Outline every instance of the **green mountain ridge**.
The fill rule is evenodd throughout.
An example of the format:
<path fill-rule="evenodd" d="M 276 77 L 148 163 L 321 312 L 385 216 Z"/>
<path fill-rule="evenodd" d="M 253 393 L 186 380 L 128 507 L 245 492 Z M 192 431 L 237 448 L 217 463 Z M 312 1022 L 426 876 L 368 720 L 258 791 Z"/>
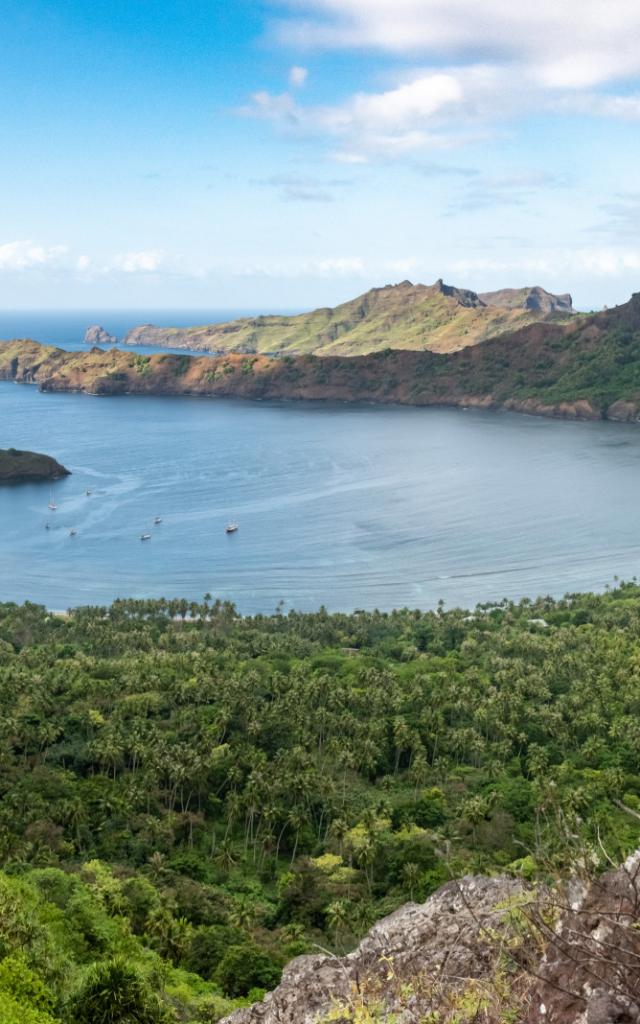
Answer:
<path fill-rule="evenodd" d="M 135 328 L 126 335 L 124 344 L 182 347 L 192 350 L 254 354 L 280 353 L 355 356 L 377 351 L 388 347 L 408 350 L 446 352 L 454 351 L 533 323 L 567 317 L 574 313 L 570 295 L 555 296 L 539 287 L 511 289 L 480 295 L 472 291 L 447 285 L 440 279 L 432 285 L 413 284 L 409 281 L 373 289 L 334 308 L 327 307 L 294 316 L 273 315 L 239 319 L 225 323 L 186 328 L 159 328 L 149 324 Z"/>

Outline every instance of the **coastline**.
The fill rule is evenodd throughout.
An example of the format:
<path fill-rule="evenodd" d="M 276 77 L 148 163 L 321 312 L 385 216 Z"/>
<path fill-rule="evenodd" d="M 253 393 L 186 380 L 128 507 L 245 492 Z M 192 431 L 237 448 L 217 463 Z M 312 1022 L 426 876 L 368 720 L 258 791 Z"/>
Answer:
<path fill-rule="evenodd" d="M 549 400 L 558 382 L 536 387 L 535 372 L 525 395 L 514 394 L 509 382 L 517 373 L 520 380 L 526 368 L 520 369 L 525 358 L 540 365 L 549 336 L 549 328 L 536 332 L 537 345 L 532 352 L 497 339 L 450 355 L 397 349 L 358 357 L 321 357 L 309 355 L 282 358 L 233 354 L 222 356 L 162 353 L 143 356 L 130 351 L 94 348 L 80 354 L 26 340 L 0 343 L 0 380 L 37 386 L 40 391 L 78 392 L 97 397 L 139 395 L 244 399 L 254 401 L 308 401 L 501 410 L 558 419 L 640 423 L 640 401 L 612 394 L 612 400 L 599 404 L 588 396 Z"/>

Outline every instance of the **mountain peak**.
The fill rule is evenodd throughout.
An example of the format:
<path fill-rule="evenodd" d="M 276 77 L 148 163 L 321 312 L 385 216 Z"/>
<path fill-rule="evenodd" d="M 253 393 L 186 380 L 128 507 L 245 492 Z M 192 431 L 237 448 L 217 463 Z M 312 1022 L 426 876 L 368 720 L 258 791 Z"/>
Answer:
<path fill-rule="evenodd" d="M 507 288 L 490 292 L 480 293 L 480 298 L 485 305 L 499 307 L 507 309 L 522 309 L 543 315 L 562 313 L 570 314 L 575 312 L 572 305 L 572 296 L 567 293 L 557 295 L 549 292 L 537 285 L 518 288 Z"/>
<path fill-rule="evenodd" d="M 472 308 L 477 308 L 485 305 L 480 296 L 472 290 L 458 288 L 458 287 L 445 284 L 441 277 L 431 287 L 432 291 L 454 299 L 462 306 Z"/>

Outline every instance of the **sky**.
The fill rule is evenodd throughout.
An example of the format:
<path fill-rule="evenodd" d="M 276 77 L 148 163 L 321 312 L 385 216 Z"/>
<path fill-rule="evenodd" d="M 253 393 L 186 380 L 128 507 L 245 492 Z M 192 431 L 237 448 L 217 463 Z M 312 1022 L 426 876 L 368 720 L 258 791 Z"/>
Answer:
<path fill-rule="evenodd" d="M 370 288 L 407 279 L 431 284 L 437 278 L 476 290 L 539 284 L 554 292 L 571 292 L 578 309 L 623 303 L 640 285 L 640 9 L 638 0 L 538 0 L 534 5 L 498 0 L 48 0 L 2 0 L 0 7 L 0 308 L 171 308 L 302 309 L 338 303 Z"/>

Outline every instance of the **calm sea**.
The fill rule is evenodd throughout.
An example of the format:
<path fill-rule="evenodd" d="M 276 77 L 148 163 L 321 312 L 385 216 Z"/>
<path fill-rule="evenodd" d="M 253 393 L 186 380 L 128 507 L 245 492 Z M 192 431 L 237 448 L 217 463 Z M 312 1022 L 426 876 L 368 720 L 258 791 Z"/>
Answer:
<path fill-rule="evenodd" d="M 441 597 L 448 606 L 511 597 L 604 587 L 616 574 L 627 579 L 640 570 L 640 428 L 604 423 L 573 423 L 478 411 L 147 397 L 98 398 L 75 394 L 40 394 L 34 387 L 0 384 L 0 445 L 48 451 L 74 472 L 55 487 L 56 512 L 48 513 L 49 485 L 23 485 L 0 490 L 0 600 L 35 600 L 58 610 L 81 603 L 105 603 L 118 596 L 181 596 L 199 600 L 206 592 L 235 601 L 242 612 L 272 611 L 279 602 L 298 609 L 433 607 Z M 223 526 L 233 517 L 240 524 L 237 534 L 226 536 Z M 141 532 L 152 533 L 151 541 L 140 542 Z"/>

